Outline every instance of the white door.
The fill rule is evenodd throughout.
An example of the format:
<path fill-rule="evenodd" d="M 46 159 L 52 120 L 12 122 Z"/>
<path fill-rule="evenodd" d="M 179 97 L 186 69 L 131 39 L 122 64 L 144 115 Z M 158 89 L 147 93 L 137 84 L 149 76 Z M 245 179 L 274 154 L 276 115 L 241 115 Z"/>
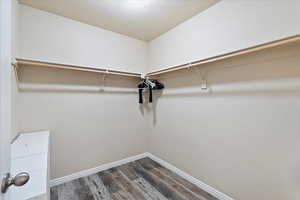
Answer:
<path fill-rule="evenodd" d="M 10 172 L 10 142 L 12 133 L 11 112 L 11 74 L 12 70 L 11 63 L 11 53 L 12 40 L 11 42 L 12 34 L 12 0 L 0 0 L 0 63 L 0 165 L 1 183 L 4 174 Z M 0 200 L 10 200 L 9 195 L 9 190 L 4 194 L 0 193 Z"/>

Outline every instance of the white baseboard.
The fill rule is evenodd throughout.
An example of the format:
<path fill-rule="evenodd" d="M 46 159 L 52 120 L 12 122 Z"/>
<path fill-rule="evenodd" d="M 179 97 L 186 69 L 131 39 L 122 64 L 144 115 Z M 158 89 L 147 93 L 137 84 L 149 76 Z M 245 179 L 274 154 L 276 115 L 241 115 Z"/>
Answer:
<path fill-rule="evenodd" d="M 109 163 L 90 169 L 85 170 L 66 176 L 60 178 L 54 179 L 50 181 L 50 187 L 65 183 L 76 179 L 94 174 L 105 170 L 125 164 L 131 162 L 147 157 L 148 157 L 157 162 L 166 168 L 172 171 L 188 181 L 196 185 L 200 188 L 214 196 L 220 200 L 234 200 L 234 199 L 223 193 L 210 186 L 179 169 L 173 165 L 148 152 L 141 154 L 124 159 L 117 161 Z"/>
<path fill-rule="evenodd" d="M 148 155 L 147 153 L 143 153 L 135 156 L 130 157 L 117 161 L 101 165 L 97 167 L 81 171 L 63 177 L 50 180 L 49 186 L 51 187 L 68 182 L 76 179 L 94 174 L 111 168 L 115 167 L 131 162 L 135 161 L 139 159 L 147 157 Z"/>
<path fill-rule="evenodd" d="M 234 200 L 234 199 L 210 186 L 199 180 L 190 175 L 183 171 L 179 169 L 173 165 L 167 162 L 152 154 L 147 152 L 146 154 L 147 156 L 148 157 L 162 165 L 164 167 L 172 171 L 188 181 L 196 185 L 200 188 L 214 196 L 220 200 Z"/>

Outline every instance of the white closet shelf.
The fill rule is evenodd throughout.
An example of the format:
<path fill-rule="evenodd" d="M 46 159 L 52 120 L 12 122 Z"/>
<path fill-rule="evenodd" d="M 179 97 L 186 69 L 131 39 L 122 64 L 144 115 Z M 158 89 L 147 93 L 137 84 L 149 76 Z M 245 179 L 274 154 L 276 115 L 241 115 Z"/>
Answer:
<path fill-rule="evenodd" d="M 63 64 L 54 63 L 46 62 L 41 61 L 31 60 L 16 58 L 16 62 L 12 64 L 15 68 L 16 72 L 17 75 L 17 68 L 20 66 L 29 66 L 42 67 L 51 68 L 62 69 L 79 71 L 88 72 L 100 73 L 112 75 L 116 75 L 130 77 L 141 77 L 141 74 L 137 73 L 128 72 L 122 71 L 113 70 L 100 68 L 88 67 L 79 66 Z"/>
<path fill-rule="evenodd" d="M 234 57 L 248 54 L 268 49 L 289 44 L 300 41 L 300 35 L 296 35 L 296 36 L 289 37 L 263 44 L 243 49 L 224 54 L 207 58 L 200 60 L 180 65 L 167 68 L 147 73 L 146 76 L 150 77 L 151 76 L 155 76 L 160 75 L 171 72 L 186 69 L 188 69 L 194 66 L 199 66 L 205 64 L 223 60 Z"/>

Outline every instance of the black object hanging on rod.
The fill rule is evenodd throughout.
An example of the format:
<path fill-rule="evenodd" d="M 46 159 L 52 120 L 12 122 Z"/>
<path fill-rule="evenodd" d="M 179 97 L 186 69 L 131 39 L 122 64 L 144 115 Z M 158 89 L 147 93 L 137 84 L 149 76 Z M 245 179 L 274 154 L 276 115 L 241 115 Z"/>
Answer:
<path fill-rule="evenodd" d="M 156 90 L 163 89 L 164 87 L 164 85 L 158 81 L 159 80 L 153 79 L 143 78 L 141 82 L 138 84 L 139 94 L 139 103 L 142 104 L 143 104 L 143 90 L 146 88 L 150 89 L 149 90 L 149 101 L 151 104 L 153 100 L 152 95 L 152 90 Z"/>

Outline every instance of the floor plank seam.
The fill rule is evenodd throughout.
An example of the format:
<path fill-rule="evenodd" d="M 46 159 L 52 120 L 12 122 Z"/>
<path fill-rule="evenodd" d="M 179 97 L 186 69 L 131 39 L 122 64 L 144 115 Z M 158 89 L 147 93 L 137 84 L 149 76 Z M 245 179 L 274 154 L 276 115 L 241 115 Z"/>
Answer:
<path fill-rule="evenodd" d="M 187 190 L 192 193 L 196 196 L 202 200 L 206 200 L 206 198 L 202 196 L 201 196 L 198 194 L 194 192 L 179 182 L 175 179 L 173 179 L 173 181 L 180 185 Z M 162 172 L 164 175 L 170 178 L 172 178 L 172 177 L 166 174 L 165 174 Z M 156 170 L 158 169 L 153 169 Z"/>
<path fill-rule="evenodd" d="M 151 198 L 147 193 L 143 194 L 145 193 L 135 184 L 132 185 L 137 189 L 137 190 L 141 192 L 141 194 L 145 196 L 146 195 L 148 197 L 149 197 L 149 198 L 148 198 L 145 197 L 145 199 L 149 199 L 150 198 L 151 199 Z M 121 173 L 126 180 L 127 178 L 127 181 L 131 182 L 131 181 L 120 169 L 120 175 Z M 134 180 L 133 183 L 135 183 Z"/>
<path fill-rule="evenodd" d="M 180 199 L 186 199 L 186 197 L 180 192 L 175 190 L 177 189 L 173 187 L 175 186 L 171 184 L 166 182 L 167 181 L 159 178 L 159 176 L 151 172 L 151 170 L 147 170 L 141 165 L 139 166 L 142 168 L 150 174 L 158 179 L 161 179 L 159 180 L 166 185 L 170 185 L 171 188 L 169 188 L 180 197 L 182 198 Z M 197 200 L 194 198 L 193 198 L 193 199 Z"/>

